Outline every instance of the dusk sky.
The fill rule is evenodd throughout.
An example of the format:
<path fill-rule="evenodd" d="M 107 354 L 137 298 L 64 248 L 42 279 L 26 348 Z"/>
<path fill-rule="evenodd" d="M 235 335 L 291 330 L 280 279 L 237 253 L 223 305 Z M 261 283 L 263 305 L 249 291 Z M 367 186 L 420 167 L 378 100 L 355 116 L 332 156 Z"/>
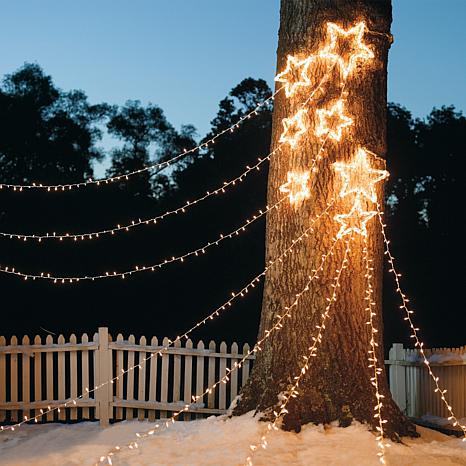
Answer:
<path fill-rule="evenodd" d="M 59 0 L 2 2 L 2 25 L 0 29 L 0 74 L 10 73 L 26 62 L 37 62 L 52 76 L 58 86 L 64 89 L 82 88 L 93 102 L 123 103 L 130 98 L 158 104 L 175 126 L 185 123 L 195 124 L 201 137 L 207 132 L 220 100 L 245 77 L 263 78 L 273 85 L 279 16 L 279 0 L 169 0 L 140 0 L 129 2 L 125 0 L 81 0 L 77 2 Z M 464 111 L 466 107 L 466 61 L 464 55 L 466 44 L 466 0 L 393 0 L 394 18 L 392 29 L 395 39 L 389 58 L 389 100 L 403 104 L 417 116 L 424 116 L 435 106 L 452 104 Z"/>

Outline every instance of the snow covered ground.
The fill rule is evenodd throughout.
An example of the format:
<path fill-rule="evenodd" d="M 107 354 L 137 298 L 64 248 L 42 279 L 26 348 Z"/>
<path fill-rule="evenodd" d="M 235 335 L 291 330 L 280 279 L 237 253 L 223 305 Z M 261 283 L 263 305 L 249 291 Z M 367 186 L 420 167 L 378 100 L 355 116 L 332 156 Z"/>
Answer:
<path fill-rule="evenodd" d="M 169 429 L 141 442 L 138 450 L 126 451 L 114 458 L 114 465 L 171 465 L 234 466 L 243 464 L 249 452 L 249 445 L 258 441 L 266 425 L 256 421 L 250 414 L 237 418 L 228 419 L 211 417 L 205 420 L 175 423 Z M 125 421 L 102 430 L 97 423 L 27 425 L 14 432 L 0 432 L 0 466 L 54 466 L 91 465 L 113 445 L 126 443 L 134 438 L 134 433 L 150 428 L 149 422 Z M 322 466 L 339 465 L 375 466 L 379 464 L 374 436 L 360 423 L 345 429 L 333 427 L 325 430 L 322 426 L 305 426 L 301 433 L 273 432 L 269 437 L 269 446 L 267 450 L 258 451 L 254 457 L 254 465 L 289 465 Z M 447 466 L 466 465 L 466 442 L 420 427 L 421 439 L 405 441 L 406 445 L 393 445 L 387 452 L 387 463 L 392 466 Z"/>

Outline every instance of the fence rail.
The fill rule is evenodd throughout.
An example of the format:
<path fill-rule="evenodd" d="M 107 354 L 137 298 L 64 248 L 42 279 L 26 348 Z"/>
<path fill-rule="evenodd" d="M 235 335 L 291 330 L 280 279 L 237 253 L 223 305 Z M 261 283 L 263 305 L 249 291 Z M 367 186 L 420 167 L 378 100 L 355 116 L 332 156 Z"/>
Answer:
<path fill-rule="evenodd" d="M 72 334 L 67 343 L 61 334 L 55 341 L 50 334 L 44 341 L 38 335 L 32 341 L 25 335 L 20 344 L 14 335 L 7 344 L 6 339 L 0 335 L 0 422 L 15 422 L 38 415 L 43 410 L 61 405 L 66 401 L 81 396 L 73 405 L 46 414 L 42 420 L 50 421 L 100 420 L 102 425 L 107 425 L 110 420 L 163 418 L 191 403 L 193 396 L 201 394 L 223 376 L 228 368 L 240 361 L 250 348 L 247 343 L 240 349 L 236 342 L 229 347 L 223 342 L 218 345 L 212 340 L 207 347 L 201 340 L 195 345 L 191 340 L 163 349 L 170 341 L 165 337 L 161 342 L 154 336 L 148 342 L 144 336 L 137 341 L 131 334 L 126 341 L 120 333 L 114 341 L 104 326 L 90 340 L 85 333 L 79 340 Z M 447 417 L 447 412 L 437 393 L 417 350 L 403 348 L 402 344 L 394 344 L 385 363 L 388 367 L 390 388 L 395 401 L 408 416 L 420 417 L 426 414 Z M 466 417 L 466 347 L 425 350 L 430 363 L 439 377 L 458 418 Z M 227 383 L 221 383 L 211 392 L 189 408 L 182 418 L 186 420 L 224 413 L 247 379 L 255 356 L 249 356 L 239 371 L 232 372 Z M 118 380 L 92 392 L 92 388 L 117 376 Z M 139 363 L 151 354 L 160 351 L 163 355 L 149 359 L 144 365 Z M 134 365 L 134 370 L 125 372 Z"/>
<path fill-rule="evenodd" d="M 81 396 L 72 406 L 46 414 L 45 421 L 69 421 L 85 419 L 99 419 L 102 425 L 107 425 L 110 420 L 163 418 L 191 402 L 193 396 L 202 394 L 205 390 L 226 373 L 227 369 L 243 358 L 251 348 L 246 344 L 240 349 L 237 343 L 233 343 L 229 349 L 224 341 L 218 345 L 212 340 L 206 348 L 201 340 L 196 345 L 190 340 L 165 349 L 169 342 L 167 338 L 162 339 L 161 345 L 156 337 L 152 337 L 149 344 L 144 336 L 137 342 L 132 334 L 126 341 L 120 333 L 114 342 L 106 327 L 101 327 L 91 342 L 85 333 L 79 342 L 73 333 L 67 343 L 61 334 L 55 343 L 50 334 L 43 343 L 41 337 L 36 336 L 32 343 L 26 335 L 19 345 L 17 337 L 13 336 L 7 346 L 5 338 L 0 336 L 0 422 L 16 422 L 39 414 L 41 409 L 45 410 Z M 224 413 L 247 379 L 254 356 L 249 356 L 239 370 L 232 373 L 227 384 L 222 383 L 196 403 L 183 415 L 184 419 Z M 92 388 L 117 376 L 117 380 L 93 392 Z M 162 356 L 149 359 L 145 364 L 139 364 L 143 359 L 158 351 L 162 351 Z M 134 370 L 126 371 L 135 365 Z"/>

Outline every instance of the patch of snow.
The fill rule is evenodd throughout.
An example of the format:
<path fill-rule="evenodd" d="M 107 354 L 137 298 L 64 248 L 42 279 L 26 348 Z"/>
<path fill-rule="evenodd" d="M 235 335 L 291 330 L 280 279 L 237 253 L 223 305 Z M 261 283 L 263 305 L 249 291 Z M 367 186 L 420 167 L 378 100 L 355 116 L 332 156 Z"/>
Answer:
<path fill-rule="evenodd" d="M 140 441 L 140 447 L 136 450 L 126 450 L 112 459 L 115 466 L 233 466 L 242 465 L 249 452 L 249 445 L 258 441 L 266 429 L 265 423 L 260 422 L 249 413 L 240 417 L 229 418 L 225 416 L 193 421 L 179 421 L 149 439 Z M 83 466 L 92 465 L 115 444 L 125 444 L 134 438 L 136 432 L 148 429 L 153 423 L 136 421 L 124 421 L 103 429 L 96 423 L 27 425 L 14 432 L 6 431 L 0 434 L 0 466 Z M 277 431 L 268 435 L 269 447 L 256 453 L 253 458 L 254 465 L 331 466 L 376 466 L 380 464 L 376 456 L 377 449 L 374 437 L 363 424 L 355 423 L 348 428 L 328 427 L 309 425 L 303 427 L 300 433 Z M 404 444 L 394 444 L 388 449 L 386 458 L 388 466 L 466 466 L 466 442 L 428 429 L 417 427 L 422 437 L 418 439 L 404 439 Z"/>

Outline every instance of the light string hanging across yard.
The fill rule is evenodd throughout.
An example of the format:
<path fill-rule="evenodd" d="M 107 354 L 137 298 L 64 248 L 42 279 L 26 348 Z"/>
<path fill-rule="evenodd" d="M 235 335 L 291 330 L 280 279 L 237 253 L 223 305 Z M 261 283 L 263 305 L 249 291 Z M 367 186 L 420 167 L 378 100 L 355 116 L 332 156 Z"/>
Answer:
<path fill-rule="evenodd" d="M 279 400 L 278 410 L 273 410 L 273 420 L 268 422 L 265 433 L 262 435 L 259 443 L 249 445 L 250 452 L 245 462 L 245 466 L 253 466 L 252 458 L 255 453 L 260 447 L 266 449 L 268 445 L 267 438 L 271 431 L 278 430 L 277 424 L 283 415 L 288 413 L 287 407 L 292 398 L 297 398 L 299 395 L 298 387 L 301 380 L 308 371 L 312 358 L 316 357 L 318 345 L 322 342 L 323 334 L 325 330 L 327 320 L 330 316 L 330 311 L 337 298 L 338 291 L 343 270 L 347 268 L 348 258 L 350 251 L 350 242 L 352 237 L 345 239 L 346 246 L 343 258 L 331 285 L 333 289 L 331 296 L 327 300 L 327 304 L 324 310 L 321 314 L 319 323 L 314 327 L 317 331 L 316 336 L 312 337 L 312 343 L 308 350 L 308 354 L 303 356 L 304 364 L 301 368 L 299 374 L 294 377 L 294 384 Z M 332 246 L 332 250 L 340 238 L 335 237 Z M 307 284 L 307 289 L 310 285 L 311 279 Z"/>
<path fill-rule="evenodd" d="M 41 190 L 49 192 L 65 191 L 92 185 L 99 186 L 108 184 L 119 181 L 127 181 L 130 177 L 152 170 L 162 170 L 172 165 L 188 155 L 202 149 L 206 149 L 215 143 L 217 139 L 228 133 L 232 133 L 239 128 L 242 123 L 247 120 L 258 114 L 260 109 L 270 101 L 274 99 L 283 88 L 283 86 L 274 92 L 270 97 L 258 103 L 254 109 L 239 118 L 239 120 L 227 128 L 219 132 L 207 140 L 190 149 L 185 149 L 175 156 L 165 161 L 151 164 L 139 169 L 123 174 L 105 178 L 95 179 L 90 178 L 89 180 L 77 183 L 61 184 L 44 184 L 40 183 L 24 184 L 0 183 L 0 189 L 12 189 L 13 191 L 34 190 Z"/>
<path fill-rule="evenodd" d="M 401 274 L 397 272 L 395 265 L 395 259 L 389 246 L 390 242 L 387 237 L 386 232 L 386 225 L 383 219 L 384 214 L 381 207 L 378 203 L 377 208 L 378 217 L 385 246 L 385 254 L 390 265 L 389 272 L 393 275 L 396 286 L 396 291 L 399 295 L 401 299 L 400 309 L 405 313 L 404 319 L 410 327 L 411 337 L 414 341 L 416 349 L 417 348 L 430 377 L 433 381 L 434 387 L 434 392 L 438 394 L 442 402 L 445 406 L 449 414 L 448 421 L 455 427 L 459 427 L 463 433 L 463 441 L 466 441 L 466 425 L 460 422 L 454 413 L 453 408 L 447 400 L 446 396 L 447 390 L 441 388 L 439 381 L 439 377 L 435 375 L 432 370 L 430 362 L 427 357 L 424 350 L 424 344 L 418 336 L 419 329 L 413 324 L 413 317 L 414 311 L 409 306 L 409 299 L 402 290 L 400 280 Z"/>
<path fill-rule="evenodd" d="M 144 225 L 155 224 L 169 216 L 178 214 L 185 213 L 187 209 L 213 196 L 225 193 L 227 188 L 239 185 L 251 172 L 260 171 L 262 164 L 269 161 L 274 154 L 281 151 L 281 145 L 263 158 L 258 157 L 258 162 L 251 166 L 247 165 L 245 171 L 231 180 L 223 182 L 221 186 L 207 192 L 198 198 L 192 201 L 188 201 L 183 205 L 174 209 L 169 210 L 155 217 L 142 219 L 141 218 L 135 219 L 127 224 L 122 225 L 118 224 L 116 227 L 90 232 L 57 234 L 53 232 L 42 234 L 24 234 L 5 232 L 0 232 L 0 236 L 10 239 L 16 239 L 24 241 L 33 240 L 40 242 L 44 240 L 70 240 L 75 241 L 95 239 L 108 234 L 113 235 L 118 232 L 125 231 Z"/>
<path fill-rule="evenodd" d="M 308 237 L 310 233 L 314 231 L 313 225 L 326 215 L 333 206 L 335 201 L 333 198 L 321 213 L 312 218 L 310 222 L 311 224 L 303 233 L 292 240 L 291 245 L 284 250 L 276 257 L 268 262 L 264 270 L 247 283 L 243 288 L 236 292 L 232 292 L 230 298 L 212 312 L 192 326 L 190 329 L 179 335 L 155 352 L 150 353 L 136 364 L 122 370 L 114 377 L 95 386 L 91 390 L 87 386 L 83 393 L 77 397 L 68 399 L 63 404 L 51 406 L 46 409 L 40 409 L 40 413 L 34 416 L 24 416 L 23 420 L 11 426 L 0 426 L 0 432 L 9 430 L 13 431 L 22 426 L 23 424 L 33 422 L 37 423 L 39 419 L 48 414 L 69 407 L 76 406 L 77 402 L 86 396 L 100 389 L 116 382 L 126 374 L 137 368 L 141 368 L 149 361 L 155 357 L 162 356 L 163 352 L 168 349 L 176 343 L 188 339 L 189 335 L 198 328 L 217 317 L 224 311 L 231 308 L 233 302 L 239 297 L 243 298 L 249 293 L 250 289 L 255 287 L 274 265 L 283 262 L 283 258 L 292 253 L 298 244 Z"/>
<path fill-rule="evenodd" d="M 134 274 L 149 271 L 155 271 L 169 264 L 177 262 L 183 262 L 190 257 L 202 255 L 209 249 L 214 246 L 218 246 L 222 241 L 236 237 L 242 232 L 246 231 L 247 227 L 265 215 L 270 211 L 278 208 L 283 201 L 287 199 L 287 195 L 272 205 L 267 205 L 264 210 L 260 209 L 252 218 L 246 220 L 246 222 L 228 234 L 220 234 L 218 239 L 207 243 L 200 247 L 178 256 L 173 256 L 158 263 L 146 266 L 136 266 L 135 268 L 122 272 L 107 272 L 103 274 L 91 276 L 58 276 L 43 272 L 39 275 L 26 273 L 18 271 L 14 268 L 7 266 L 0 266 L 0 272 L 16 276 L 26 280 L 45 280 L 60 284 L 75 284 L 84 281 L 93 281 L 102 279 L 117 278 L 124 279 Z"/>
<path fill-rule="evenodd" d="M 384 442 L 384 425 L 388 421 L 382 417 L 382 411 L 384 395 L 380 394 L 379 383 L 379 378 L 382 373 L 382 369 L 379 365 L 377 354 L 379 345 L 376 341 L 378 330 L 375 325 L 374 320 L 377 315 L 376 308 L 376 304 L 374 300 L 373 279 L 373 268 L 372 264 L 373 260 L 369 258 L 368 243 L 367 236 L 364 236 L 363 257 L 365 264 L 365 277 L 367 281 L 367 287 L 365 293 L 365 301 L 367 302 L 365 310 L 368 314 L 368 318 L 367 325 L 370 326 L 370 339 L 369 344 L 370 348 L 368 352 L 369 369 L 373 372 L 370 381 L 374 388 L 375 403 L 374 410 L 374 418 L 377 422 L 376 430 L 377 430 L 376 442 L 379 450 L 377 454 L 381 463 L 385 465 L 385 449 L 391 445 Z"/>
<path fill-rule="evenodd" d="M 106 229 L 90 232 L 72 233 L 56 234 L 56 232 L 50 232 L 43 234 L 24 234 L 9 232 L 0 232 L 0 236 L 10 239 L 16 239 L 24 241 L 31 240 L 36 240 L 41 243 L 44 240 L 57 240 L 61 241 L 66 240 L 78 241 L 94 239 L 107 234 L 113 235 L 117 232 L 122 231 L 128 231 L 133 228 L 143 225 L 154 224 L 168 216 L 175 214 L 184 213 L 186 209 L 201 202 L 214 195 L 224 193 L 226 188 L 242 181 L 251 171 L 260 170 L 260 165 L 266 161 L 270 161 L 271 158 L 276 152 L 281 151 L 282 143 L 288 142 L 285 137 L 275 149 L 263 158 L 258 158 L 258 162 L 252 168 L 248 165 L 242 174 L 227 182 L 224 182 L 222 186 L 212 191 L 208 191 L 201 197 L 193 201 L 188 201 L 183 205 L 175 209 L 171 210 L 152 218 L 132 220 L 130 223 L 123 225 L 118 224 L 115 228 Z M 323 85 L 327 81 L 334 64 L 324 75 L 324 76 L 301 106 L 301 110 L 297 113 L 307 111 L 306 106 L 313 98 L 315 94 Z M 316 156 L 313 158 L 311 171 L 313 170 L 318 160 L 322 158 L 321 154 L 324 150 L 328 135 L 331 134 L 332 128 L 330 128 L 318 151 Z M 282 88 L 279 88 L 272 97 L 276 95 Z"/>
<path fill-rule="evenodd" d="M 101 275 L 72 277 L 53 276 L 49 273 L 42 272 L 40 275 L 34 274 L 29 274 L 22 272 L 18 272 L 15 267 L 4 266 L 0 265 L 0 273 L 10 274 L 21 277 L 25 280 L 31 279 L 33 280 L 40 279 L 49 280 L 59 284 L 72 283 L 77 283 L 81 281 L 92 281 L 100 279 L 121 277 L 123 279 L 135 273 L 147 271 L 153 271 L 170 263 L 179 261 L 183 262 L 187 258 L 193 255 L 197 256 L 204 253 L 206 249 L 214 245 L 218 245 L 220 241 L 237 235 L 250 224 L 274 208 L 278 208 L 278 204 L 288 197 L 291 200 L 294 194 L 290 191 L 287 197 L 282 198 L 275 204 L 271 207 L 267 206 L 265 211 L 260 210 L 259 213 L 236 230 L 227 235 L 221 235 L 217 241 L 207 243 L 206 245 L 183 255 L 167 259 L 160 263 L 147 266 L 138 267 L 124 272 L 107 272 Z M 317 170 L 316 165 L 322 158 L 322 153 L 329 138 L 331 127 L 323 140 L 316 154 L 312 160 L 310 173 L 315 173 Z M 320 82 L 317 88 L 313 90 L 310 97 L 301 105 L 301 109 L 305 108 L 305 105 L 310 101 L 317 90 L 324 83 L 326 78 L 330 71 L 328 70 Z M 268 155 L 270 156 L 278 150 L 282 146 L 279 146 Z M 310 175 L 306 178 L 310 181 Z M 341 92 L 344 92 L 344 85 Z M 287 141 L 280 141 L 283 143 Z"/>
<path fill-rule="evenodd" d="M 322 271 L 326 261 L 329 256 L 334 254 L 334 248 L 338 241 L 335 237 L 327 253 L 323 254 L 319 265 L 312 273 L 309 277 L 303 289 L 295 295 L 295 299 L 290 305 L 285 307 L 280 313 L 275 316 L 276 321 L 272 327 L 264 331 L 264 336 L 258 340 L 252 349 L 247 352 L 239 362 L 235 362 L 232 368 L 226 368 L 223 376 L 200 394 L 192 397 L 192 403 L 185 404 L 183 408 L 174 413 L 168 420 L 161 420 L 145 431 L 136 433 L 137 440 L 130 442 L 123 446 L 117 445 L 100 458 L 96 465 L 104 463 L 111 465 L 113 464 L 112 457 L 121 452 L 125 448 L 131 450 L 138 449 L 139 446 L 138 441 L 153 436 L 162 427 L 168 428 L 171 424 L 175 423 L 177 418 L 184 413 L 188 412 L 190 407 L 194 405 L 206 395 L 212 393 L 215 388 L 222 383 L 227 383 L 232 372 L 241 368 L 244 362 L 251 356 L 262 350 L 262 345 L 275 331 L 279 331 L 284 326 L 283 321 L 291 316 L 291 311 L 298 305 L 301 298 L 309 289 L 311 283 L 318 278 L 318 274 Z"/>

